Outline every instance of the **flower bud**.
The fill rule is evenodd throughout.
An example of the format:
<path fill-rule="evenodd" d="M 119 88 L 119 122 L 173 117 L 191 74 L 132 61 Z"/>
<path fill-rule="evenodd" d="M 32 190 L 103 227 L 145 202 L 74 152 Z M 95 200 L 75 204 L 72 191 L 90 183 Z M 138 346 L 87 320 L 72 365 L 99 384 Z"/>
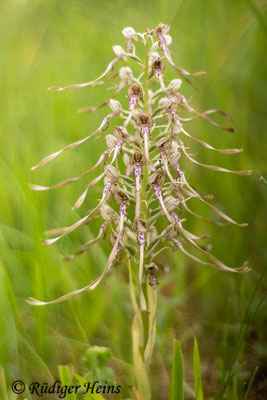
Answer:
<path fill-rule="evenodd" d="M 119 71 L 119 75 L 122 80 L 131 81 L 132 81 L 133 77 L 133 75 L 132 71 L 130 67 L 121 67 Z"/>
<path fill-rule="evenodd" d="M 185 97 L 181 94 L 180 93 L 176 95 L 176 102 L 178 102 L 178 104 L 184 104 L 186 105 L 187 103 Z"/>
<path fill-rule="evenodd" d="M 105 168 L 107 178 L 110 179 L 115 179 L 113 178 L 117 179 L 119 176 L 119 171 L 114 167 L 110 165 L 107 165 Z"/>
<path fill-rule="evenodd" d="M 113 51 L 117 58 L 118 57 L 120 59 L 124 58 L 126 55 L 125 51 L 121 46 L 117 45 L 116 45 L 112 47 Z"/>
<path fill-rule="evenodd" d="M 106 143 L 109 149 L 113 149 L 116 145 L 117 144 L 117 140 L 115 136 L 110 134 L 108 134 L 105 139 L 106 141 Z"/>
<path fill-rule="evenodd" d="M 171 130 L 172 135 L 176 135 L 180 133 L 181 131 L 181 126 L 179 124 L 175 124 L 175 126 L 174 124 Z"/>
<path fill-rule="evenodd" d="M 116 114 L 120 114 L 122 112 L 122 108 L 120 102 L 116 100 L 112 99 L 110 99 L 109 102 L 109 104 L 111 111 L 115 113 Z"/>
<path fill-rule="evenodd" d="M 182 82 L 182 80 L 180 79 L 175 79 L 171 81 L 167 88 L 168 91 L 170 92 L 174 92 L 178 91 L 181 86 Z"/>
<path fill-rule="evenodd" d="M 168 105 L 168 110 L 169 112 L 176 111 L 178 106 L 178 103 L 177 102 L 172 100 L 169 106 Z"/>
<path fill-rule="evenodd" d="M 169 46 L 171 45 L 172 41 L 172 37 L 169 35 L 165 35 L 166 45 Z"/>
<path fill-rule="evenodd" d="M 128 39 L 135 39 L 137 38 L 135 30 L 131 27 L 127 27 L 122 30 L 122 32 L 123 36 L 127 38 Z"/>
<path fill-rule="evenodd" d="M 142 232 L 146 232 L 148 230 L 148 226 L 147 222 L 143 219 L 139 218 L 140 219 L 135 219 L 133 222 L 132 226 L 132 230 L 135 231 Z"/>
<path fill-rule="evenodd" d="M 153 185 L 162 186 L 165 182 L 165 173 L 161 170 L 156 172 L 155 172 L 150 179 L 150 183 L 153 187 Z"/>
<path fill-rule="evenodd" d="M 121 190 L 115 190 L 113 194 L 114 196 L 115 201 L 120 204 L 124 202 L 129 202 L 129 199 L 127 195 Z"/>
<path fill-rule="evenodd" d="M 120 238 L 119 243 L 121 247 L 120 250 L 126 246 L 127 242 L 127 234 L 126 229 L 123 234 Z M 113 232 L 112 232 L 110 236 L 110 242 L 112 246 L 115 246 L 118 236 L 117 233 Z"/>
<path fill-rule="evenodd" d="M 115 137 L 120 140 L 123 139 L 121 140 L 126 140 L 129 136 L 127 131 L 125 127 L 121 126 L 115 126 L 113 132 Z"/>
<path fill-rule="evenodd" d="M 176 237 L 177 237 L 177 226 L 173 224 L 168 226 L 167 227 L 165 230 L 165 235 L 164 235 L 167 240 L 170 240 Z"/>
<path fill-rule="evenodd" d="M 114 221 L 118 219 L 118 215 L 108 204 L 104 203 L 103 203 L 100 209 L 101 214 L 103 219 L 107 222 L 109 222 Z"/>
<path fill-rule="evenodd" d="M 171 167 L 175 167 L 177 166 L 181 156 L 181 151 L 179 150 L 179 146 L 176 142 L 172 142 L 172 147 L 169 154 L 169 158 L 168 160 Z"/>
<path fill-rule="evenodd" d="M 170 139 L 162 138 L 157 142 L 157 147 L 166 151 L 167 152 L 171 150 L 172 146 L 172 141 Z"/>
<path fill-rule="evenodd" d="M 158 106 L 161 108 L 168 108 L 172 102 L 173 101 L 165 97 L 163 98 L 161 98 L 158 103 Z"/>
<path fill-rule="evenodd" d="M 166 208 L 169 212 L 174 211 L 177 207 L 179 203 L 179 201 L 172 196 L 167 196 L 164 201 Z"/>

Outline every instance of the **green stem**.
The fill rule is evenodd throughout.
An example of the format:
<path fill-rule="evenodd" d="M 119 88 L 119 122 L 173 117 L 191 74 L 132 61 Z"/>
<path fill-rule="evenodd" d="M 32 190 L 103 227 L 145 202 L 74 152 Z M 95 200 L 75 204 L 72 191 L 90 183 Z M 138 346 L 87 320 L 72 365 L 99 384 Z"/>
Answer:
<path fill-rule="evenodd" d="M 134 296 L 132 276 L 130 274 L 131 286 L 131 295 L 135 311 L 135 315 L 132 327 L 133 356 L 135 376 L 137 383 L 137 388 L 142 400 L 151 400 L 151 395 L 148 375 L 148 365 L 150 361 L 154 345 L 155 323 L 155 315 L 156 299 L 153 298 L 154 293 L 151 293 L 152 288 L 147 284 L 148 312 L 142 312 Z M 142 218 L 147 221 L 149 219 L 148 200 L 149 168 L 148 159 L 146 163 L 143 167 L 143 176 L 138 195 L 140 202 L 137 207 L 137 211 L 138 217 Z M 148 114 L 150 110 L 149 97 L 149 51 L 148 38 L 146 38 L 145 47 L 144 80 L 144 112 Z M 140 248 L 139 281 L 141 281 L 141 272 L 144 272 L 140 268 L 144 268 L 147 263 L 147 254 L 146 247 L 143 249 Z M 144 296 L 143 293 L 142 288 L 139 287 L 140 297 Z M 140 351 L 142 347 L 144 351 Z"/>
<path fill-rule="evenodd" d="M 146 221 L 148 217 L 147 200 L 147 191 L 148 177 L 149 173 L 148 164 L 146 163 L 143 168 L 143 177 L 141 187 L 141 191 L 140 195 L 141 201 L 141 205 L 140 205 L 142 216 Z M 148 44 L 148 39 L 146 39 L 145 48 L 145 55 L 144 76 L 144 110 L 147 114 L 149 111 L 149 98 L 148 93 L 149 87 L 148 68 L 149 64 L 148 51 L 149 53 Z"/>
<path fill-rule="evenodd" d="M 148 91 L 149 87 L 148 70 L 149 63 L 148 50 L 148 39 L 146 39 L 145 48 L 145 57 L 144 76 L 144 109 L 147 114 L 149 111 Z"/>

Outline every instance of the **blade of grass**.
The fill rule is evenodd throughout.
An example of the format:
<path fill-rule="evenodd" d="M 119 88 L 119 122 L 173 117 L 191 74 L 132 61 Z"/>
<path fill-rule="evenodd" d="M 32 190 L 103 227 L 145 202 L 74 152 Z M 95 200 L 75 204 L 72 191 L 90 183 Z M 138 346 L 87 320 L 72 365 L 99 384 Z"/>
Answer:
<path fill-rule="evenodd" d="M 4 400 L 8 400 L 8 395 L 7 391 L 5 375 L 4 369 L 1 365 L 0 367 L 0 390 L 1 398 Z"/>
<path fill-rule="evenodd" d="M 259 179 L 262 181 L 263 181 L 264 184 L 267 185 L 267 181 L 262 175 Z"/>
<path fill-rule="evenodd" d="M 89 392 L 83 396 L 84 400 L 105 400 L 103 396 L 100 394 L 95 393 L 93 394 Z M 75 373 L 74 375 L 77 380 L 82 386 L 82 387 L 86 389 L 87 382 L 88 381 L 79 375 Z"/>
<path fill-rule="evenodd" d="M 215 400 L 222 400 L 225 392 L 226 388 L 233 376 L 232 371 L 242 345 L 247 335 L 249 328 L 254 320 L 258 310 L 260 307 L 266 296 L 266 294 L 262 297 L 254 311 L 251 317 L 249 318 L 250 309 L 259 287 L 267 270 L 267 265 L 260 276 L 252 294 L 248 305 L 246 311 L 244 318 L 242 322 L 238 336 L 236 345 L 232 361 L 229 369 L 226 374 L 223 386 L 221 390 Z M 247 324 L 245 330 L 243 329 L 245 324 Z"/>
<path fill-rule="evenodd" d="M 174 342 L 173 351 L 173 357 L 172 374 L 171 395 L 170 400 L 184 400 L 183 380 L 184 378 L 184 370 L 183 355 L 181 345 L 179 341 L 175 340 Z"/>
<path fill-rule="evenodd" d="M 258 366 L 257 366 L 254 371 L 250 380 L 248 387 L 244 396 L 243 400 L 246 400 L 250 391 L 256 375 L 258 370 Z"/>
<path fill-rule="evenodd" d="M 66 385 L 68 386 L 72 385 L 72 380 L 69 368 L 68 366 L 60 366 L 58 367 L 60 379 L 62 383 L 62 386 Z M 65 399 L 68 400 L 77 400 L 77 398 L 75 394 L 73 393 L 67 393 Z"/>
<path fill-rule="evenodd" d="M 194 351 L 193 358 L 194 378 L 195 398 L 197 400 L 203 400 L 203 392 L 201 375 L 200 364 L 200 359 L 198 345 L 196 337 L 194 340 Z"/>
<path fill-rule="evenodd" d="M 147 290 L 147 302 L 149 314 L 148 321 L 148 327 L 149 331 L 148 335 L 148 339 L 145 350 L 144 355 L 144 359 L 146 364 L 149 365 L 151 361 L 152 356 L 155 343 L 156 331 L 156 320 L 157 298 L 157 291 L 152 288 L 149 283 L 149 277 L 147 277 L 147 284 L 146 282 Z"/>
<path fill-rule="evenodd" d="M 232 394 L 233 399 L 236 400 L 238 399 L 238 381 L 237 376 L 236 374 L 233 378 Z"/>
<path fill-rule="evenodd" d="M 133 353 L 134 369 L 137 382 L 137 386 L 138 392 L 142 395 L 145 400 L 149 400 L 151 398 L 149 382 L 146 368 L 144 364 L 140 350 L 140 343 L 142 331 L 140 311 L 138 307 L 135 313 L 134 319 L 132 325 L 132 339 Z"/>

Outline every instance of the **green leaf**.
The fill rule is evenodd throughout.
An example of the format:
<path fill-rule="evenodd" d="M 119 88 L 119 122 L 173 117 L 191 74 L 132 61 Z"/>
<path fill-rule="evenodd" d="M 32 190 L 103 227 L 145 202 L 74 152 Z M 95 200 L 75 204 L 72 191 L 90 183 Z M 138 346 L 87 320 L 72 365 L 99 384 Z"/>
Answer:
<path fill-rule="evenodd" d="M 254 380 L 258 370 L 258 366 L 257 366 L 254 371 L 250 380 L 248 387 L 244 396 L 243 400 L 246 400 L 250 391 Z"/>
<path fill-rule="evenodd" d="M 4 400 L 8 400 L 8 395 L 7 391 L 5 375 L 4 369 L 1 365 L 0 368 L 0 397 Z"/>
<path fill-rule="evenodd" d="M 262 176 L 259 178 L 262 182 L 263 180 L 263 182 L 267 187 L 267 180 Z"/>
<path fill-rule="evenodd" d="M 103 396 L 100 394 L 95 393 L 93 394 L 89 392 L 88 393 L 84 395 L 83 399 L 86 400 L 105 400 Z M 87 380 L 82 377 L 79 375 L 75 373 L 74 375 L 77 380 L 86 391 L 86 387 L 85 385 L 87 384 Z"/>
<path fill-rule="evenodd" d="M 179 341 L 175 340 L 174 343 L 173 366 L 172 364 L 172 376 L 171 395 L 170 400 L 184 400 L 184 390 L 183 388 L 184 370 L 183 355 L 181 345 Z"/>
<path fill-rule="evenodd" d="M 140 311 L 138 308 L 135 313 L 134 319 L 132 325 L 132 338 L 133 354 L 134 368 L 138 391 L 145 400 L 149 400 L 151 397 L 150 390 L 149 381 L 146 368 L 140 351 L 140 347 L 142 332 L 142 325 Z"/>
<path fill-rule="evenodd" d="M 62 383 L 62 386 L 66 385 L 69 387 L 71 384 L 72 386 L 72 380 L 70 371 L 68 366 L 59 366 L 58 369 L 59 369 L 59 373 L 60 379 Z M 75 394 L 73 393 L 67 393 L 65 399 L 68 400 L 77 400 L 77 398 Z"/>
<path fill-rule="evenodd" d="M 152 288 L 149 283 L 149 278 L 147 275 L 147 303 L 149 315 L 148 316 L 148 338 L 146 346 L 144 353 L 144 360 L 147 365 L 149 365 L 151 361 L 152 356 L 155 343 L 156 329 L 156 320 L 157 298 L 157 291 Z"/>
<path fill-rule="evenodd" d="M 196 338 L 194 340 L 194 350 L 193 359 L 194 377 L 195 400 L 203 400 L 203 394 L 202 383 L 200 365 L 200 359 L 198 345 Z"/>

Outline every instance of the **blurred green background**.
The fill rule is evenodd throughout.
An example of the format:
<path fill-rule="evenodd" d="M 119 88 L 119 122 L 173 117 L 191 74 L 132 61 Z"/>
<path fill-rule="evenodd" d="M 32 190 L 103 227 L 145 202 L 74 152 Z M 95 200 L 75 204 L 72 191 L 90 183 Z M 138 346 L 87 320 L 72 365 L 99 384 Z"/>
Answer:
<path fill-rule="evenodd" d="M 246 149 L 240 155 L 224 156 L 192 145 L 200 160 L 234 169 L 253 169 L 253 176 L 241 177 L 218 173 L 185 163 L 183 165 L 192 184 L 202 192 L 215 194 L 214 203 L 240 222 L 249 222 L 248 228 L 231 227 L 219 228 L 189 218 L 187 226 L 195 232 L 208 232 L 212 234 L 213 252 L 227 263 L 237 267 L 247 258 L 254 270 L 242 277 L 213 270 L 195 264 L 176 253 L 163 261 L 160 275 L 157 343 L 150 375 L 155 399 L 167 399 L 173 338 L 181 340 L 185 355 L 187 382 L 192 382 L 192 345 L 194 336 L 198 337 L 205 393 L 212 398 L 219 390 L 220 378 L 230 365 L 240 326 L 254 289 L 267 261 L 266 209 L 267 187 L 259 178 L 266 175 L 266 117 L 267 69 L 266 52 L 267 26 L 266 18 L 267 2 L 259 0 L 186 0 L 182 1 L 156 0 L 100 0 L 1 0 L 0 39 L 0 131 L 0 255 L 0 365 L 4 366 L 8 388 L 14 379 L 46 381 L 57 375 L 57 365 L 68 364 L 73 371 L 84 374 L 85 366 L 82 360 L 89 345 L 108 346 L 113 353 L 112 366 L 126 393 L 128 384 L 135 384 L 128 365 L 132 362 L 130 328 L 133 315 L 129 297 L 127 268 L 119 264 L 95 291 L 83 294 L 70 301 L 40 309 L 27 305 L 24 299 L 30 296 L 48 300 L 85 285 L 101 273 L 110 249 L 109 242 L 92 247 L 90 252 L 69 263 L 61 262 L 59 255 L 70 253 L 98 231 L 93 223 L 52 246 L 46 247 L 40 242 L 45 230 L 70 224 L 95 204 L 100 191 L 92 190 L 84 207 L 77 213 L 71 211 L 71 207 L 85 186 L 86 181 L 52 192 L 31 192 L 26 183 L 52 184 L 69 177 L 78 175 L 96 162 L 105 145 L 103 139 L 88 143 L 63 155 L 52 163 L 34 172 L 29 171 L 40 159 L 65 145 L 85 136 L 96 128 L 106 113 L 105 108 L 92 115 L 76 113 L 80 107 L 97 105 L 109 96 L 103 86 L 60 93 L 47 92 L 46 87 L 87 81 L 99 75 L 113 56 L 112 45 L 125 43 L 120 30 L 128 25 L 141 32 L 162 22 L 170 24 L 173 56 L 178 65 L 190 71 L 207 70 L 208 76 L 193 79 L 200 92 L 193 92 L 185 82 L 181 90 L 199 110 L 218 107 L 232 115 L 237 133 L 233 135 L 196 120 L 188 125 L 190 132 L 217 147 L 240 147 Z M 254 368 L 259 366 L 250 399 L 263 399 L 266 388 L 266 344 L 264 340 L 264 323 L 266 319 L 266 307 L 261 306 L 249 329 L 239 355 L 239 381 L 247 380 Z M 263 294 L 263 283 L 257 290 L 249 312 L 253 313 Z M 195 211 L 204 212 L 196 202 Z"/>

